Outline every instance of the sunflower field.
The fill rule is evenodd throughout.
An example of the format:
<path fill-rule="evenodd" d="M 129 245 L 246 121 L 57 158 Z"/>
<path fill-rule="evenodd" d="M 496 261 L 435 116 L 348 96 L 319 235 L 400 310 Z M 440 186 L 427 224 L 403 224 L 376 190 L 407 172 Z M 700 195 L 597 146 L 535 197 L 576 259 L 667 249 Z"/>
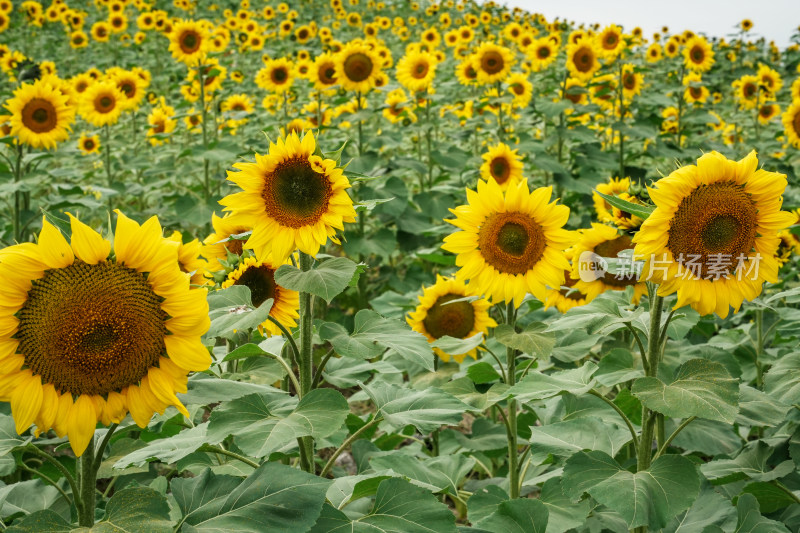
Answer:
<path fill-rule="evenodd" d="M 0 503 L 0 531 L 11 533 L 331 533 L 798 532 L 800 521 L 800 27 L 784 48 L 760 36 L 749 19 L 721 37 L 665 28 L 653 35 L 615 25 L 580 25 L 497 4 L 470 0 L 178 0 L 0 1 Z"/>

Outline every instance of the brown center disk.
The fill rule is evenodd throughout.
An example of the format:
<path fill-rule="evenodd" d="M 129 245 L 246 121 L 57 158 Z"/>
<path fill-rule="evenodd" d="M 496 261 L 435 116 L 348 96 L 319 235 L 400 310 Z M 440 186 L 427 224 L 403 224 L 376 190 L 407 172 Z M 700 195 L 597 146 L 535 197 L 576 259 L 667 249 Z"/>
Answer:
<path fill-rule="evenodd" d="M 363 53 L 354 53 L 347 57 L 344 62 L 344 74 L 352 81 L 357 82 L 361 82 L 369 78 L 374 68 L 373 63 L 369 56 Z"/>
<path fill-rule="evenodd" d="M 38 134 L 49 132 L 57 126 L 57 113 L 52 103 L 46 99 L 40 98 L 34 98 L 22 108 L 22 122 L 24 126 Z"/>
<path fill-rule="evenodd" d="M 475 321 L 474 316 L 474 310 L 470 302 L 464 301 L 452 303 L 447 302 L 464 298 L 464 295 L 450 293 L 439 297 L 435 303 L 427 312 L 423 323 L 427 332 L 433 337 L 437 339 L 445 335 L 456 338 L 466 338 L 473 329 Z"/>
<path fill-rule="evenodd" d="M 42 376 L 43 383 L 51 383 L 62 393 L 104 395 L 140 381 L 165 352 L 164 337 L 167 333 L 165 321 L 168 317 L 161 307 L 161 298 L 153 291 L 143 274 L 119 264 L 108 262 L 91 265 L 77 261 L 68 267 L 46 271 L 44 277 L 34 281 L 26 302 L 18 314 L 19 324 L 16 336 L 19 341 L 18 352 L 24 355 L 25 363 L 34 374 Z"/>
<path fill-rule="evenodd" d="M 316 172 L 305 157 L 296 157 L 279 164 L 266 178 L 262 192 L 266 213 L 284 226 L 296 228 L 315 224 L 326 211 L 333 193 L 330 183 L 325 176 Z"/>
<path fill-rule="evenodd" d="M 501 272 L 514 275 L 527 273 L 541 258 L 546 247 L 546 241 L 542 227 L 529 216 L 521 213 L 513 212 L 495 213 L 487 217 L 479 231 L 479 250 L 486 263 Z"/>
<path fill-rule="evenodd" d="M 504 59 L 501 53 L 494 51 L 488 51 L 482 55 L 480 62 L 481 68 L 483 71 L 490 75 L 496 74 L 502 71 L 505 65 Z"/>

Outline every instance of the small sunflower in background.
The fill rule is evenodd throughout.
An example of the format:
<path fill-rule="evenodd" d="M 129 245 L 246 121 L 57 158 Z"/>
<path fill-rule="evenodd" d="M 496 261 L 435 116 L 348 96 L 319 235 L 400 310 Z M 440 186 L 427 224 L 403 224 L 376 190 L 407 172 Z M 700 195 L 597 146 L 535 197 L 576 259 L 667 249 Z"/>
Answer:
<path fill-rule="evenodd" d="M 444 278 L 437 275 L 435 284 L 429 287 L 423 287 L 423 294 L 418 296 L 419 302 L 415 310 L 406 317 L 407 322 L 413 330 L 423 334 L 431 343 L 444 336 L 460 339 L 469 338 L 479 333 L 488 334 L 489 329 L 497 326 L 495 320 L 490 317 L 488 311 L 492 304 L 461 281 L 453 278 Z M 461 364 L 467 355 L 475 359 L 477 358 L 477 347 L 468 352 L 451 357 L 457 362 Z M 451 355 L 438 348 L 434 348 L 434 353 L 445 362 L 450 361 Z"/>
<path fill-rule="evenodd" d="M 374 49 L 364 42 L 350 41 L 335 55 L 335 76 L 338 83 L 346 90 L 363 94 L 368 92 L 374 87 L 383 62 L 382 58 L 378 55 Z"/>
<path fill-rule="evenodd" d="M 35 148 L 51 149 L 56 147 L 57 143 L 67 139 L 71 130 L 71 124 L 74 120 L 75 113 L 74 108 L 68 105 L 69 97 L 43 80 L 38 80 L 32 84 L 25 83 L 14 91 L 14 96 L 3 106 L 10 112 L 10 135 L 17 137 L 21 143 Z"/>
<path fill-rule="evenodd" d="M 258 261 L 253 257 L 245 257 L 234 270 L 230 272 L 222 283 L 221 288 L 226 288 L 237 285 L 242 285 L 249 288 L 251 296 L 251 301 L 254 307 L 260 307 L 268 298 L 273 300 L 269 315 L 287 329 L 297 327 L 297 319 L 299 319 L 299 293 L 282 287 L 275 282 L 274 276 L 275 272 L 281 264 L 292 264 L 288 259 L 282 263 L 275 263 L 270 260 Z M 259 325 L 259 330 L 268 336 L 282 334 L 281 329 L 269 319 Z"/>
<path fill-rule="evenodd" d="M 188 372 L 208 369 L 212 359 L 200 339 L 210 326 L 205 289 L 191 289 L 188 277 L 179 270 L 176 247 L 168 243 L 156 216 L 141 225 L 118 212 L 112 255 L 112 243 L 74 217 L 71 217 L 71 243 L 45 219 L 37 243 L 24 243 L 0 250 L 0 273 L 7 282 L 0 319 L 0 344 L 5 355 L 0 384 L 0 400 L 9 401 L 19 435 L 35 423 L 37 435 L 52 428 L 59 437 L 67 435 L 75 455 L 81 456 L 94 435 L 96 424 L 119 423 L 129 412 L 138 426 L 146 427 L 154 412 L 161 412 L 172 405 L 188 418 L 189 414 L 175 394 L 186 391 Z"/>
<path fill-rule="evenodd" d="M 170 141 L 165 135 L 173 132 L 177 125 L 177 121 L 174 117 L 176 112 L 173 107 L 166 104 L 163 97 L 162 97 L 159 105 L 152 110 L 148 116 L 148 122 L 149 128 L 146 135 L 151 145 L 157 146 Z"/>
<path fill-rule="evenodd" d="M 124 99 L 120 104 L 124 110 L 137 109 L 143 100 L 146 93 L 147 85 L 143 79 L 134 72 L 118 68 L 113 70 L 110 74 L 109 79 L 114 82 L 116 86 L 122 94 Z"/>
<path fill-rule="evenodd" d="M 431 54 L 427 52 L 411 52 L 398 61 L 396 69 L 396 73 L 397 81 L 404 87 L 412 92 L 426 92 L 432 83 L 435 76 L 437 63 L 435 57 Z"/>
<path fill-rule="evenodd" d="M 221 199 L 220 203 L 235 215 L 245 217 L 253 227 L 253 232 L 245 245 L 245 249 L 254 249 L 257 258 L 262 259 L 271 254 L 273 261 L 282 262 L 297 249 L 314 257 L 330 237 L 336 243 L 336 230 L 342 230 L 344 222 L 355 222 L 356 214 L 352 200 L 347 193 L 350 183 L 336 162 L 316 155 L 316 143 L 312 133 L 307 133 L 301 138 L 293 132 L 271 144 L 267 155 L 256 154 L 254 163 L 237 163 L 233 165 L 237 172 L 227 171 L 228 179 L 244 190 Z"/>
<path fill-rule="evenodd" d="M 594 188 L 598 192 L 610 196 L 617 196 L 623 193 L 627 193 L 631 186 L 631 179 L 627 177 L 625 178 L 612 178 L 606 183 L 599 184 Z M 612 211 L 612 207 L 606 200 L 596 193 L 593 193 L 593 201 L 597 219 L 602 222 L 609 222 L 613 216 Z"/>
<path fill-rule="evenodd" d="M 169 35 L 170 42 L 169 49 L 175 59 L 189 66 L 196 66 L 204 59 L 209 43 L 208 35 L 202 24 L 198 22 L 189 20 L 182 20 L 174 24 Z"/>
<path fill-rule="evenodd" d="M 578 279 L 572 277 L 572 267 L 564 272 L 565 280 L 560 288 L 547 289 L 547 297 L 543 304 L 545 309 L 554 307 L 561 313 L 565 313 L 573 308 L 582 306 L 587 304 L 590 300 L 587 295 L 575 287 L 576 283 Z M 565 253 L 571 264 L 574 260 L 573 248 L 569 248 Z M 579 233 L 583 230 L 579 230 L 575 233 Z"/>
<path fill-rule="evenodd" d="M 800 149 L 800 99 L 795 99 L 782 115 L 782 122 L 787 141 L 792 146 Z"/>
<path fill-rule="evenodd" d="M 591 228 L 587 228 L 580 232 L 580 238 L 573 248 L 572 275 L 575 289 L 586 295 L 587 301 L 591 301 L 599 295 L 610 290 L 623 291 L 629 286 L 634 288 L 632 303 L 639 303 L 642 296 L 646 291 L 646 284 L 640 281 L 637 273 L 634 268 L 632 253 L 629 260 L 624 260 L 625 266 L 613 273 L 597 267 L 598 258 L 611 259 L 621 258 L 620 253 L 634 248 L 631 237 L 626 234 L 621 234 L 616 228 L 603 224 L 593 223 Z"/>
<path fill-rule="evenodd" d="M 96 134 L 89 136 L 84 133 L 82 133 L 78 141 L 78 146 L 81 151 L 84 155 L 99 153 L 101 146 L 99 135 Z"/>
<path fill-rule="evenodd" d="M 509 146 L 503 143 L 500 143 L 491 147 L 488 151 L 481 155 L 484 161 L 480 168 L 481 178 L 487 181 L 494 180 L 504 192 L 510 186 L 514 186 L 518 181 L 523 179 L 523 164 L 518 154 L 516 149 L 512 150 Z"/>
<path fill-rule="evenodd" d="M 744 19 L 740 22 L 739 27 L 740 27 L 742 31 L 746 32 L 750 31 L 753 27 L 753 23 L 752 20 L 748 19 Z"/>
<path fill-rule="evenodd" d="M 513 96 L 512 107 L 519 109 L 523 109 L 529 105 L 533 95 L 533 85 L 525 74 L 521 73 L 513 73 L 506 78 L 506 83 L 508 86 L 508 92 Z"/>
<path fill-rule="evenodd" d="M 602 57 L 609 59 L 614 59 L 620 55 L 625 48 L 625 42 L 623 38 L 622 28 L 613 24 L 604 28 L 596 37 L 597 47 Z"/>
<path fill-rule="evenodd" d="M 313 82 L 315 89 L 322 91 L 333 87 L 337 84 L 336 75 L 336 64 L 334 58 L 330 53 L 326 52 L 316 57 L 313 66 L 309 72 L 309 79 Z"/>
<path fill-rule="evenodd" d="M 484 41 L 482 42 L 473 55 L 473 67 L 477 73 L 477 81 L 481 84 L 488 84 L 504 80 L 509 74 L 514 61 L 514 57 L 508 48 Z"/>
<path fill-rule="evenodd" d="M 572 76 L 581 81 L 589 81 L 601 67 L 598 57 L 599 54 L 595 46 L 594 41 L 588 38 L 582 38 L 568 45 L 567 50 L 567 68 Z"/>
<path fill-rule="evenodd" d="M 648 48 L 646 53 L 647 61 L 650 63 L 655 63 L 661 60 L 663 56 L 663 50 L 660 44 L 655 42 L 650 44 Z"/>
<path fill-rule="evenodd" d="M 779 232 L 778 235 L 780 242 L 775 254 L 776 260 L 781 267 L 789 262 L 792 257 L 800 254 L 800 237 L 788 229 L 786 229 Z"/>
<path fill-rule="evenodd" d="M 529 192 L 527 181 L 521 180 L 504 192 L 496 182 L 479 180 L 477 191 L 467 189 L 467 203 L 450 210 L 457 218 L 445 220 L 460 230 L 444 238 L 442 248 L 456 254 L 456 265 L 461 268 L 456 274 L 457 279 L 467 280 L 477 293 L 490 297 L 494 303 L 505 301 L 519 307 L 526 294 L 530 293 L 543 302 L 546 298 L 546 287 L 557 288 L 564 283 L 564 271 L 570 267 L 563 250 L 573 244 L 573 233 L 563 228 L 569 216 L 569 208 L 551 201 L 552 187 L 542 187 Z"/>
<path fill-rule="evenodd" d="M 531 61 L 531 67 L 534 72 L 539 72 L 545 69 L 549 66 L 557 59 L 558 53 L 558 45 L 547 37 L 542 37 L 533 41 L 526 49 L 526 57 Z"/>
<path fill-rule="evenodd" d="M 686 41 L 683 52 L 684 60 L 684 64 L 688 69 L 698 72 L 704 72 L 709 70 L 715 62 L 713 49 L 708 41 L 702 37 L 698 36 L 693 36 Z"/>
<path fill-rule="evenodd" d="M 79 104 L 79 111 L 81 116 L 88 122 L 94 126 L 99 127 L 107 125 L 115 124 L 118 120 L 122 110 L 125 97 L 122 93 L 112 81 L 98 81 L 88 87 L 84 92 Z"/>
<path fill-rule="evenodd" d="M 758 119 L 759 123 L 765 125 L 769 123 L 776 117 L 780 114 L 780 106 L 775 103 L 768 103 L 760 105 L 758 113 Z"/>
<path fill-rule="evenodd" d="M 658 295 L 665 296 L 677 292 L 676 308 L 689 304 L 702 315 L 714 313 L 723 318 L 728 315 L 730 307 L 737 311 L 744 300 L 751 300 L 761 293 L 764 281 L 776 284 L 778 268 L 775 253 L 779 243 L 778 233 L 796 222 L 797 218 L 793 213 L 781 211 L 782 196 L 787 184 L 785 175 L 759 169 L 755 151 L 740 161 L 731 161 L 715 151 L 698 158 L 697 164 L 682 167 L 656 182 L 649 192 L 656 209 L 643 224 L 634 238 L 636 257 L 645 261 L 642 276 L 659 284 Z"/>

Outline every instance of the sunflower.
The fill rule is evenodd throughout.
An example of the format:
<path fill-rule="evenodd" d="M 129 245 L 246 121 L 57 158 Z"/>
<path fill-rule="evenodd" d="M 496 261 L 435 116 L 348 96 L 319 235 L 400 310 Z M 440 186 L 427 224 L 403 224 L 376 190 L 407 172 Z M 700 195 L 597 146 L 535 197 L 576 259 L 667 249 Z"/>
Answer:
<path fill-rule="evenodd" d="M 11 129 L 10 135 L 17 137 L 21 143 L 36 148 L 54 148 L 58 142 L 67 139 L 70 129 L 70 125 L 74 120 L 75 109 L 67 105 L 69 98 L 44 80 L 38 80 L 32 84 L 24 84 L 14 91 L 14 96 L 4 105 L 11 115 L 10 122 Z"/>
<path fill-rule="evenodd" d="M 146 89 L 146 85 L 143 79 L 134 72 L 121 69 L 117 69 L 110 78 L 115 84 L 122 94 L 124 98 L 120 103 L 121 108 L 125 110 L 134 109 L 138 108 L 145 95 Z"/>
<path fill-rule="evenodd" d="M 757 76 L 753 75 L 744 75 L 732 83 L 735 98 L 742 109 L 755 109 L 759 98 L 759 81 Z"/>
<path fill-rule="evenodd" d="M 702 80 L 700 74 L 692 72 L 685 75 L 683 82 L 687 87 L 684 91 L 683 97 L 686 102 L 691 104 L 698 103 L 705 103 L 710 96 L 710 92 L 706 87 L 701 84 Z"/>
<path fill-rule="evenodd" d="M 598 52 L 595 47 L 594 43 L 591 39 L 585 38 L 570 44 L 567 49 L 567 67 L 571 75 L 575 78 L 581 81 L 589 81 L 601 66 L 598 60 Z"/>
<path fill-rule="evenodd" d="M 279 94 L 287 92 L 291 87 L 294 81 L 294 71 L 291 63 L 287 58 L 269 59 L 257 75 L 256 82 L 261 88 Z"/>
<path fill-rule="evenodd" d="M 209 260 L 208 268 L 212 271 L 224 270 L 225 266 L 221 261 L 227 261 L 229 254 L 241 257 L 246 239 L 238 239 L 233 236 L 252 231 L 252 226 L 242 217 L 237 217 L 227 214 L 222 218 L 213 213 L 212 218 L 212 224 L 214 232 L 203 241 L 202 255 Z"/>
<path fill-rule="evenodd" d="M 511 186 L 515 186 L 518 181 L 524 179 L 522 175 L 523 165 L 516 150 L 512 150 L 509 146 L 503 143 L 499 143 L 489 149 L 489 151 L 481 155 L 484 161 L 480 168 L 481 178 L 486 181 L 493 181 L 500 185 L 500 190 L 505 191 Z"/>
<path fill-rule="evenodd" d="M 170 41 L 169 50 L 175 59 L 190 66 L 194 66 L 200 63 L 203 59 L 206 53 L 208 47 L 209 41 L 207 33 L 202 25 L 195 21 L 187 20 L 183 20 L 175 23 L 169 36 Z"/>
<path fill-rule="evenodd" d="M 90 31 L 92 37 L 95 41 L 100 42 L 108 42 L 111 31 L 110 27 L 108 23 L 104 21 L 98 21 L 93 24 Z"/>
<path fill-rule="evenodd" d="M 704 38 L 697 36 L 688 39 L 685 44 L 683 52 L 684 58 L 684 65 L 691 70 L 698 72 L 704 72 L 709 70 L 714 63 L 714 53 L 710 44 Z"/>
<path fill-rule="evenodd" d="M 93 84 L 84 92 L 79 104 L 79 111 L 84 120 L 97 127 L 116 123 L 122 110 L 122 103 L 125 99 L 125 97 L 112 81 L 101 81 Z"/>
<path fill-rule="evenodd" d="M 141 428 L 148 424 L 153 414 L 173 405 L 188 418 L 189 414 L 174 393 L 186 391 L 187 372 L 207 370 L 211 363 L 209 352 L 199 340 L 209 327 L 206 290 L 191 290 L 188 277 L 179 271 L 176 248 L 163 239 L 161 226 L 155 216 L 141 226 L 118 212 L 113 254 L 111 242 L 71 216 L 72 244 L 45 219 L 37 244 L 25 243 L 0 250 L 0 271 L 7 284 L 3 294 L 2 337 L 4 360 L 0 389 L 0 399 L 10 402 L 18 434 L 35 424 L 37 434 L 53 428 L 58 436 L 68 435 L 74 454 L 81 455 L 92 438 L 98 420 L 104 424 L 119 423 L 128 412 Z"/>
<path fill-rule="evenodd" d="M 774 98 L 783 86 L 783 80 L 778 72 L 766 65 L 760 64 L 756 75 L 758 78 L 760 87 L 769 98 Z"/>
<path fill-rule="evenodd" d="M 484 41 L 482 42 L 473 55 L 473 67 L 477 73 L 477 79 L 480 84 L 489 84 L 498 81 L 503 81 L 509 74 L 514 61 L 514 57 L 508 48 Z"/>
<path fill-rule="evenodd" d="M 615 274 L 611 274 L 601 267 L 596 266 L 600 263 L 598 258 L 613 259 L 620 257 L 619 253 L 633 248 L 632 239 L 626 234 L 620 234 L 616 228 L 604 224 L 592 223 L 592 228 L 583 230 L 580 234 L 580 239 L 573 249 L 572 278 L 576 280 L 574 285 L 575 289 L 586 295 L 588 301 L 609 290 L 623 291 L 631 285 L 634 289 L 632 303 L 638 303 L 646 289 L 645 283 L 639 280 L 638 276 L 633 267 L 632 257 L 629 265 L 619 270 Z"/>
<path fill-rule="evenodd" d="M 780 242 L 775 254 L 776 259 L 779 265 L 782 266 L 789 262 L 790 259 L 795 255 L 800 255 L 800 239 L 797 234 L 792 233 L 788 228 L 779 232 L 778 235 Z"/>
<path fill-rule="evenodd" d="M 221 287 L 226 288 L 236 285 L 244 285 L 250 289 L 252 303 L 256 308 L 269 299 L 274 299 L 269 314 L 275 320 L 288 329 L 296 327 L 299 316 L 299 293 L 282 287 L 275 282 L 274 277 L 275 272 L 281 264 L 292 264 L 288 259 L 282 263 L 269 260 L 256 261 L 254 257 L 246 257 L 224 280 Z M 266 335 L 282 335 L 281 329 L 270 320 L 266 320 L 259 326 L 259 330 Z"/>
<path fill-rule="evenodd" d="M 543 70 L 553 63 L 557 59 L 558 46 L 548 37 L 542 37 L 533 41 L 526 50 L 526 57 L 530 60 L 533 71 L 538 72 Z"/>
<path fill-rule="evenodd" d="M 174 108 L 165 104 L 162 96 L 162 101 L 158 107 L 154 108 L 148 116 L 148 122 L 149 128 L 146 135 L 151 145 L 157 146 L 170 141 L 163 135 L 173 132 L 177 125 L 177 120 L 174 118 L 175 112 Z"/>
<path fill-rule="evenodd" d="M 99 153 L 100 147 L 101 147 L 99 135 L 95 135 L 89 136 L 84 133 L 80 137 L 78 141 L 78 146 L 81 151 L 84 155 L 87 155 L 95 153 Z"/>
<path fill-rule="evenodd" d="M 604 222 L 611 223 L 621 230 L 634 230 L 640 227 L 643 221 L 642 219 L 637 216 L 625 211 L 615 206 L 611 206 L 610 215 Z M 644 205 L 644 203 L 637 197 L 626 192 L 622 192 L 617 195 L 621 200 L 640 205 Z"/>
<path fill-rule="evenodd" d="M 796 222 L 795 214 L 781 211 L 782 195 L 787 183 L 785 175 L 758 169 L 758 161 L 754 151 L 738 162 L 727 159 L 716 151 L 701 156 L 696 165 L 685 166 L 658 181 L 649 192 L 656 208 L 634 238 L 636 257 L 645 260 L 643 277 L 660 283 L 659 294 L 664 296 L 677 292 L 676 308 L 689 304 L 703 316 L 715 312 L 721 317 L 726 317 L 731 305 L 736 312 L 744 299 L 751 300 L 760 293 L 764 281 L 776 283 L 778 266 L 774 256 L 779 243 L 778 232 Z"/>
<path fill-rule="evenodd" d="M 329 236 L 336 243 L 336 229 L 343 230 L 343 222 L 354 222 L 356 215 L 352 201 L 345 190 L 351 185 L 335 161 L 314 155 L 316 144 L 312 133 L 306 133 L 302 140 L 293 132 L 271 144 L 267 156 L 256 155 L 256 163 L 237 163 L 233 165 L 239 172 L 228 172 L 228 179 L 244 190 L 224 198 L 219 202 L 235 215 L 247 216 L 253 227 L 253 232 L 244 247 L 253 250 L 261 260 L 271 252 L 274 261 L 283 262 L 296 248 L 310 255 L 316 255 Z"/>
<path fill-rule="evenodd" d="M 608 110 L 612 109 L 617 103 L 617 88 L 618 80 L 616 76 L 612 74 L 604 74 L 593 79 L 589 89 L 589 94 L 591 101 L 603 109 Z"/>
<path fill-rule="evenodd" d="M 208 284 L 208 280 L 205 276 L 209 262 L 200 257 L 202 245 L 197 238 L 187 243 L 183 243 L 183 235 L 179 231 L 175 231 L 166 239 L 178 245 L 178 262 L 181 271 L 189 275 L 191 284 L 200 286 Z"/>
<path fill-rule="evenodd" d="M 437 274 L 435 284 L 429 287 L 423 287 L 423 294 L 418 297 L 419 303 L 414 311 L 406 316 L 406 320 L 412 329 L 425 335 L 431 343 L 444 336 L 462 339 L 471 337 L 479 333 L 487 334 L 489 328 L 498 326 L 489 315 L 488 310 L 491 305 L 486 299 L 478 298 L 478 294 L 463 282 L 453 278 L 443 278 Z M 465 353 L 452 356 L 457 363 L 462 363 L 467 354 L 475 360 L 477 357 L 477 347 Z M 449 362 L 451 355 L 435 347 L 434 352 L 442 361 Z"/>
<path fill-rule="evenodd" d="M 382 112 L 383 116 L 393 123 L 400 123 L 407 119 L 411 122 L 417 122 L 417 117 L 408 104 L 408 97 L 402 89 L 397 89 L 388 93 L 384 103 L 386 106 Z"/>
<path fill-rule="evenodd" d="M 406 55 L 397 62 L 397 81 L 404 87 L 412 92 L 425 92 L 431 84 L 435 76 L 437 63 L 433 55 L 427 52 L 413 52 Z"/>
<path fill-rule="evenodd" d="M 509 93 L 513 96 L 512 107 L 520 109 L 528 106 L 531 100 L 533 93 L 533 84 L 528 80 L 528 76 L 522 73 L 512 73 L 507 79 L 506 81 Z"/>
<path fill-rule="evenodd" d="M 353 41 L 346 45 L 335 55 L 335 78 L 344 89 L 361 93 L 366 93 L 375 86 L 375 82 L 383 61 L 373 48 L 363 42 Z"/>
<path fill-rule="evenodd" d="M 654 63 L 659 61 L 663 58 L 663 53 L 662 48 L 660 44 L 653 42 L 648 48 L 646 53 L 647 61 L 650 63 Z"/>
<path fill-rule="evenodd" d="M 88 46 L 88 37 L 86 33 L 80 30 L 78 30 L 71 33 L 69 37 L 70 47 L 74 49 L 83 48 Z"/>
<path fill-rule="evenodd" d="M 784 128 L 784 132 L 788 143 L 796 148 L 800 148 L 800 99 L 795 99 L 782 115 L 782 121 Z"/>
<path fill-rule="evenodd" d="M 631 185 L 630 178 L 613 178 L 607 183 L 598 184 L 595 188 L 597 192 L 607 195 L 616 196 L 623 192 L 627 193 Z M 597 194 L 593 192 L 593 201 L 595 210 L 598 220 L 605 223 L 610 222 L 613 216 L 611 211 L 612 207 L 606 200 Z"/>
<path fill-rule="evenodd" d="M 585 88 L 583 82 L 580 81 L 574 78 L 568 78 L 564 88 L 564 98 L 576 105 L 588 105 L 588 93 Z"/>
<path fill-rule="evenodd" d="M 468 280 L 478 293 L 491 297 L 493 301 L 513 302 L 517 308 L 529 292 L 543 302 L 546 298 L 546 286 L 560 287 L 564 281 L 564 270 L 570 266 L 563 252 L 572 242 L 572 232 L 562 229 L 569 216 L 569 207 L 550 202 L 552 187 L 543 187 L 530 192 L 526 180 L 520 180 L 516 185 L 510 186 L 504 194 L 499 184 L 493 180 L 486 182 L 479 179 L 477 191 L 467 190 L 468 204 L 450 210 L 457 217 L 446 221 L 461 229 L 444 239 L 443 249 L 457 254 L 456 265 L 461 268 L 455 275 L 460 280 Z"/>
<path fill-rule="evenodd" d="M 314 61 L 313 66 L 309 71 L 309 78 L 313 83 L 315 88 L 320 91 L 332 88 L 337 83 L 336 76 L 336 66 L 334 58 L 330 53 L 326 52 L 316 57 Z"/>
<path fill-rule="evenodd" d="M 625 48 L 625 42 L 623 39 L 622 28 L 613 24 L 604 28 L 596 37 L 597 47 L 602 57 L 609 59 L 615 59 Z"/>
<path fill-rule="evenodd" d="M 546 299 L 544 303 L 545 310 L 554 306 L 559 312 L 564 313 L 573 308 L 585 305 L 590 301 L 586 294 L 577 289 L 575 286 L 578 279 L 572 278 L 572 269 L 570 268 L 564 272 L 565 280 L 561 288 L 548 289 Z M 573 262 L 573 253 L 574 249 L 570 248 L 565 252 L 569 261 Z"/>
<path fill-rule="evenodd" d="M 468 86 L 473 85 L 477 82 L 478 73 L 471 58 L 467 58 L 459 63 L 456 67 L 456 76 L 460 84 Z"/>
<path fill-rule="evenodd" d="M 766 103 L 768 104 L 763 104 L 759 107 L 758 116 L 758 120 L 760 124 L 768 124 L 775 117 L 780 113 L 780 105 L 773 103 Z"/>
<path fill-rule="evenodd" d="M 740 23 L 740 28 L 744 31 L 746 32 L 752 29 L 753 26 L 753 22 L 749 19 L 743 19 Z"/>
<path fill-rule="evenodd" d="M 642 89 L 644 76 L 639 72 L 637 72 L 636 67 L 631 64 L 624 64 L 622 72 L 622 81 L 623 97 L 630 101 L 635 96 L 640 94 Z"/>

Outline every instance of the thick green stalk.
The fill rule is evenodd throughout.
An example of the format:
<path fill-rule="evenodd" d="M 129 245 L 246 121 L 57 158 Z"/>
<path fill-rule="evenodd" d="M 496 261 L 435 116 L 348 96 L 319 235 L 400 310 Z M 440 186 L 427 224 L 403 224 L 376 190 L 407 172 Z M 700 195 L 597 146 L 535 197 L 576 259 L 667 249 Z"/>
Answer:
<path fill-rule="evenodd" d="M 202 129 L 203 146 L 206 151 L 208 149 L 207 130 L 207 115 L 205 98 L 204 67 L 203 65 L 197 65 L 200 89 L 201 117 L 202 121 L 201 125 Z M 203 159 L 204 163 L 204 199 L 208 201 L 210 194 L 209 160 L 204 155 Z"/>
<path fill-rule="evenodd" d="M 756 311 L 756 322 L 757 334 L 755 350 L 756 382 L 757 388 L 760 390 L 763 386 L 763 369 L 761 361 L 763 353 L 764 344 L 763 323 L 763 316 L 764 312 L 763 308 L 758 308 Z"/>
<path fill-rule="evenodd" d="M 520 492 L 517 434 L 517 403 L 515 399 L 509 399 L 508 404 L 507 426 L 508 450 L 509 457 L 508 466 L 509 494 L 512 499 L 519 498 Z M 506 383 L 510 386 L 514 386 L 516 379 L 516 350 L 509 347 L 507 349 L 507 379 Z M 515 323 L 515 309 L 513 303 L 508 303 L 506 310 L 506 323 L 513 328 Z"/>
<path fill-rule="evenodd" d="M 15 198 L 14 209 L 14 218 L 13 222 L 14 234 L 14 238 L 16 242 L 21 242 L 21 199 L 22 193 L 17 189 L 14 194 Z M 17 149 L 17 158 L 14 169 L 14 179 L 16 185 L 21 181 L 22 171 L 23 145 L 18 142 Z"/>
<path fill-rule="evenodd" d="M 112 189 L 112 173 L 111 169 L 110 146 L 110 129 L 108 124 L 105 124 L 103 128 L 104 137 L 103 142 L 104 155 L 107 180 L 108 189 Z M 109 212 L 113 211 L 112 200 L 110 195 L 108 201 L 108 208 Z"/>
<path fill-rule="evenodd" d="M 648 367 L 647 377 L 657 377 L 661 351 L 661 341 L 660 336 L 663 305 L 663 298 L 657 294 L 657 288 L 652 288 L 650 304 L 650 324 L 647 353 Z M 654 435 L 654 430 L 657 414 L 643 406 L 642 413 L 642 434 L 639 442 L 640 446 L 637 464 L 637 471 L 644 471 L 650 467 L 652 455 L 652 447 Z"/>
<path fill-rule="evenodd" d="M 301 398 L 311 390 L 313 385 L 313 346 L 312 342 L 313 330 L 312 295 L 306 292 L 300 292 L 300 337 L 299 358 L 298 362 L 300 391 L 297 392 Z M 299 439 L 301 459 L 301 464 L 307 472 L 314 473 L 315 468 L 314 461 L 314 441 L 310 436 Z M 299 267 L 304 272 L 311 270 L 315 258 L 300 251 Z"/>
<path fill-rule="evenodd" d="M 92 527 L 94 524 L 94 514 L 96 503 L 96 481 L 97 469 L 95 466 L 95 450 L 94 448 L 95 440 L 93 435 L 88 445 L 79 461 L 79 481 L 78 481 L 80 493 L 77 504 L 79 526 L 86 527 Z"/>

